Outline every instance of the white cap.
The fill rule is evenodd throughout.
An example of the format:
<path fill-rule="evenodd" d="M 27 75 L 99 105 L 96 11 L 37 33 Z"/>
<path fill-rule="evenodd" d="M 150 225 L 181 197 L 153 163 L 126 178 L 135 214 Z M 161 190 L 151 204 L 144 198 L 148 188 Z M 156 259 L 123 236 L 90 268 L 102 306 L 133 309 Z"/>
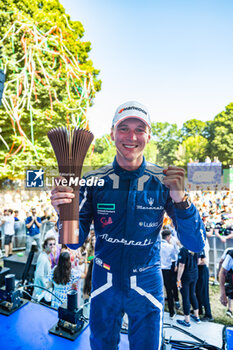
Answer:
<path fill-rule="evenodd" d="M 139 119 L 143 122 L 150 128 L 151 128 L 151 124 L 149 112 L 145 106 L 135 101 L 129 101 L 119 106 L 116 111 L 113 119 L 112 126 L 114 127 L 122 121 L 128 118 L 135 118 Z"/>

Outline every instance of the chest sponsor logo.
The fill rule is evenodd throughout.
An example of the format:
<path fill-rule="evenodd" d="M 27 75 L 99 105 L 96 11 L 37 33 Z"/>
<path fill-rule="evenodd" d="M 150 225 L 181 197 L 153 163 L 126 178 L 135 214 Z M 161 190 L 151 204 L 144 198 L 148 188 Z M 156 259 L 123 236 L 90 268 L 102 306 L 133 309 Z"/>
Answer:
<path fill-rule="evenodd" d="M 149 199 L 148 197 L 148 201 L 147 199 L 149 205 L 138 205 L 135 207 L 139 210 L 162 210 L 165 208 L 162 206 L 153 206 L 154 202 L 154 198 L 150 197 Z"/>
<path fill-rule="evenodd" d="M 148 222 L 150 223 L 143 221 L 145 222 L 139 222 L 139 226 L 142 227 L 148 228 L 157 227 L 158 226 L 158 222 Z"/>
<path fill-rule="evenodd" d="M 115 212 L 115 203 L 97 203 L 97 214 L 103 215 L 108 214 L 114 214 Z"/>
<path fill-rule="evenodd" d="M 109 243 L 116 244 L 122 244 L 128 246 L 146 246 L 154 244 L 154 242 L 150 239 L 146 239 L 143 241 L 137 241 L 131 240 L 129 241 L 123 238 L 121 239 L 111 237 L 110 238 L 108 234 L 103 234 L 98 236 Z"/>
<path fill-rule="evenodd" d="M 149 205 L 152 206 L 154 202 L 154 200 L 151 196 L 148 200 Z"/>
<path fill-rule="evenodd" d="M 103 229 L 104 227 L 113 223 L 112 218 L 111 217 L 105 218 L 107 217 L 102 217 L 100 220 L 100 221 L 102 224 Z"/>

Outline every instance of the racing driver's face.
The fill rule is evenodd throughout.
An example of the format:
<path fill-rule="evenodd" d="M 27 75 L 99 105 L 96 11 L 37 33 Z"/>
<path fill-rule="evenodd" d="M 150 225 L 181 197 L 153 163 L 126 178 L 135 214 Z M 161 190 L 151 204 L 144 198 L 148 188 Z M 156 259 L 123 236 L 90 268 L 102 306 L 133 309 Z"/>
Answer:
<path fill-rule="evenodd" d="M 140 167 L 143 159 L 143 151 L 146 145 L 150 139 L 150 132 L 149 128 L 145 123 L 140 120 L 136 118 L 128 118 L 119 123 L 116 127 L 112 128 L 111 133 L 111 137 L 113 141 L 115 141 L 117 152 L 116 158 L 119 165 L 123 168 L 127 170 L 134 170 Z"/>

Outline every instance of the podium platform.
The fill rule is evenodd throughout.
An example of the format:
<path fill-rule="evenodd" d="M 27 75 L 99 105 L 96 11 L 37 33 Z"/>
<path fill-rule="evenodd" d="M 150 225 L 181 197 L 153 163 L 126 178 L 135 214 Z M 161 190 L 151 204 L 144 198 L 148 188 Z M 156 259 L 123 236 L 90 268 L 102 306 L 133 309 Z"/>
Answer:
<path fill-rule="evenodd" d="M 76 340 L 72 341 L 49 333 L 49 329 L 57 323 L 58 319 L 56 310 L 37 304 L 30 302 L 9 316 L 0 315 L 0 350 L 24 350 L 28 349 L 33 350 L 62 350 L 66 349 L 73 350 L 91 350 L 89 343 L 89 336 L 90 334 L 89 325 Z M 127 335 L 121 335 L 120 350 L 129 350 Z"/>
<path fill-rule="evenodd" d="M 56 310 L 30 302 L 9 316 L 0 315 L 0 350 L 23 350 L 27 349 L 34 350 L 62 350 L 66 349 L 73 350 L 91 350 L 89 340 L 90 331 L 89 326 L 84 330 L 76 340 L 72 341 L 49 333 L 49 330 L 57 323 L 58 319 Z M 222 344 L 222 332 L 223 326 L 212 322 L 203 322 L 200 324 L 196 324 L 192 321 L 192 326 L 189 328 L 184 327 L 184 330 L 193 334 L 210 344 L 221 348 Z M 170 338 L 182 341 L 192 341 L 193 339 L 186 335 L 172 328 L 164 328 L 165 339 Z M 127 335 L 121 334 L 121 338 L 119 350 L 129 350 L 128 337 Z M 164 319 L 164 323 L 177 326 L 176 319 L 170 321 L 168 313 L 165 313 Z M 182 319 L 182 316 L 177 316 L 177 319 Z"/>
<path fill-rule="evenodd" d="M 6 267 L 10 268 L 10 273 L 11 273 L 15 274 L 15 278 L 18 280 L 21 280 L 24 269 L 27 261 L 28 256 L 27 252 L 26 254 L 25 252 L 23 256 L 18 256 L 17 254 L 13 254 L 13 255 L 7 258 L 4 258 L 4 267 Z M 38 259 L 39 254 L 38 252 L 34 254 L 34 255 L 31 266 L 29 272 L 29 278 L 33 278 L 34 276 L 34 272 L 36 268 L 37 259 Z"/>

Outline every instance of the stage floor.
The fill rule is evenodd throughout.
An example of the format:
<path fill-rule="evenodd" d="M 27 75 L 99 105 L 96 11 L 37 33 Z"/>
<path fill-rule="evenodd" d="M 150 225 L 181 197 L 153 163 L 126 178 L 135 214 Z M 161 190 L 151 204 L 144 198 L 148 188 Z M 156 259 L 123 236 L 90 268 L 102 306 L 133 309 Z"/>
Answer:
<path fill-rule="evenodd" d="M 1 350 L 23 350 L 27 349 L 36 350 L 63 350 L 67 348 L 70 350 L 90 350 L 89 340 L 90 330 L 88 326 L 74 342 L 54 335 L 48 332 L 51 327 L 57 322 L 57 311 L 51 309 L 34 303 L 29 302 L 10 316 L 6 316 L 0 315 L 0 336 Z M 194 324 L 189 328 L 184 327 L 185 330 L 195 335 L 210 344 L 221 348 L 222 344 L 222 325 L 209 322 L 203 322 L 200 324 Z M 195 341 L 195 340 L 186 335 L 171 328 L 165 328 L 164 331 L 166 339 L 171 338 L 177 340 L 184 340 Z M 129 350 L 128 337 L 125 335 L 121 334 L 121 338 L 119 350 Z M 165 313 L 164 321 L 166 324 L 177 325 L 176 319 L 182 319 L 182 316 L 177 316 L 172 322 L 169 318 L 168 313 Z"/>
<path fill-rule="evenodd" d="M 176 326 L 185 330 L 201 339 L 207 343 L 216 346 L 220 348 L 222 347 L 222 331 L 224 326 L 216 323 L 210 322 L 202 322 L 199 324 L 197 324 L 193 321 L 191 321 L 191 327 L 185 327 L 180 325 L 175 321 L 179 319 L 183 320 L 185 316 L 178 315 L 171 321 L 169 317 L 169 313 L 165 312 L 164 317 L 164 323 Z M 164 328 L 164 337 L 167 339 L 171 337 L 176 340 L 195 341 L 195 340 L 188 336 L 171 328 Z"/>

